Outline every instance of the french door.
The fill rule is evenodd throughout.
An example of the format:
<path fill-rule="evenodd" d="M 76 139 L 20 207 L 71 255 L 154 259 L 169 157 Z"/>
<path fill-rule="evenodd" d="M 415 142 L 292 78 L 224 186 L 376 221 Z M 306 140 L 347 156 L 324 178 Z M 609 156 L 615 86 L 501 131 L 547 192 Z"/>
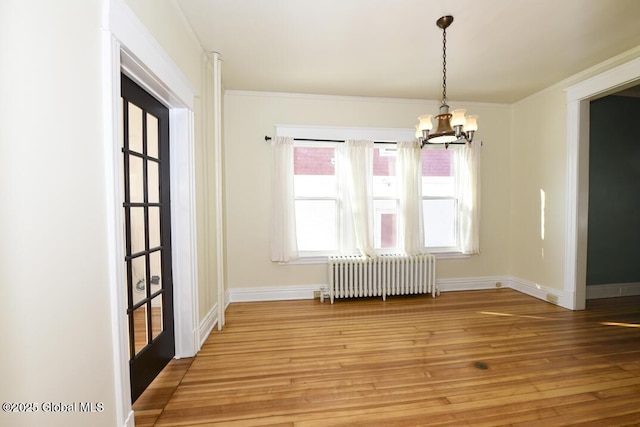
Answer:
<path fill-rule="evenodd" d="M 131 387 L 132 401 L 135 401 L 157 375 L 175 355 L 175 348 L 171 259 L 169 169 L 169 110 L 161 103 L 126 76 L 121 75 L 121 103 L 123 182 L 123 195 L 125 251 L 124 267 L 126 271 L 128 301 L 127 306 Z"/>

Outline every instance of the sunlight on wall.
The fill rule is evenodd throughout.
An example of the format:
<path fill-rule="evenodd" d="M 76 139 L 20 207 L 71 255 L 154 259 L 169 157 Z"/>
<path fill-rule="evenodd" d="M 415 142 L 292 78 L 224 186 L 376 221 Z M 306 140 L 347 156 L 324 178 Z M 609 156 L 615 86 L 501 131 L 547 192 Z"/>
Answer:
<path fill-rule="evenodd" d="M 546 194 L 544 190 L 540 188 L 540 236 L 542 241 L 546 240 L 545 239 L 545 224 L 546 198 Z M 545 255 L 544 251 L 544 247 L 541 247 L 541 259 L 544 260 Z"/>
<path fill-rule="evenodd" d="M 540 217 L 541 215 L 540 222 L 540 230 L 541 240 L 545 240 L 545 221 L 546 199 L 546 195 L 544 190 L 540 188 Z"/>

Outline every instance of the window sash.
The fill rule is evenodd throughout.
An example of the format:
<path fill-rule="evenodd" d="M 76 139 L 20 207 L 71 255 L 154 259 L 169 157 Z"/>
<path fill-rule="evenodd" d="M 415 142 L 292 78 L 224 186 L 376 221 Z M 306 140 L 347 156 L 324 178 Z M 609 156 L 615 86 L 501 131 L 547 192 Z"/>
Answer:
<path fill-rule="evenodd" d="M 336 250 L 308 250 L 300 249 L 300 255 L 303 257 L 324 256 L 338 253 L 343 254 L 354 254 L 358 252 L 355 248 L 351 220 L 348 216 L 348 197 L 346 191 L 346 183 L 342 180 L 343 176 L 336 152 L 335 174 L 337 183 L 336 196 L 313 196 L 295 195 L 295 202 L 302 201 L 325 201 L 330 200 L 335 202 Z M 422 203 L 426 201 L 452 200 L 456 207 L 452 229 L 454 246 L 426 246 L 427 240 L 425 240 L 425 249 L 431 252 L 460 252 L 458 225 L 458 199 L 453 195 L 430 195 L 423 192 Z M 338 149 L 338 142 L 306 141 L 301 143 L 295 142 L 293 147 L 318 148 L 333 148 Z M 399 197 L 379 196 L 375 197 L 371 195 L 373 202 L 380 201 L 396 201 L 396 222 L 399 214 Z M 373 236 L 376 244 L 376 251 L 381 253 L 397 251 L 398 238 L 397 233 L 394 237 L 396 244 L 396 248 L 381 248 L 379 236 Z M 375 214 L 376 235 L 381 219 Z M 375 148 L 390 148 L 383 144 L 375 144 Z M 434 176 L 438 181 L 450 177 Z M 455 169 L 458 165 L 453 161 L 451 167 Z M 430 227 L 425 223 L 425 235 Z M 457 195 L 454 183 L 452 192 Z M 429 178 L 422 175 L 422 179 Z"/>

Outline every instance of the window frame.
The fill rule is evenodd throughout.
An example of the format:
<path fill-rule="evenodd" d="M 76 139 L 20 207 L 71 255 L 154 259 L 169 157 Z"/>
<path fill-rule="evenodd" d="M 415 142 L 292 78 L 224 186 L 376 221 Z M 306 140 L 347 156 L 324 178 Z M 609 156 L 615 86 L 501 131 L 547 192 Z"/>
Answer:
<path fill-rule="evenodd" d="M 276 135 L 282 136 L 286 135 L 303 141 L 294 141 L 294 147 L 336 147 L 347 140 L 366 140 L 377 141 L 379 146 L 384 142 L 406 141 L 415 139 L 415 130 L 404 128 L 362 128 L 340 127 L 308 126 L 276 125 Z M 339 167 L 339 158 L 336 151 L 336 175 L 338 179 L 338 191 L 343 193 L 336 201 L 336 230 L 338 251 L 299 251 L 299 258 L 288 262 L 291 264 L 308 264 L 327 263 L 327 256 L 338 255 L 359 254 L 355 244 L 354 230 L 349 230 L 347 214 L 349 210 L 346 205 L 350 202 L 346 196 L 346 185 L 339 185 L 343 181 Z M 456 246 L 450 247 L 429 247 L 425 246 L 425 250 L 435 255 L 437 259 L 454 259 L 467 258 L 471 256 L 462 253 L 460 248 L 458 226 L 460 210 L 456 209 L 456 215 L 454 227 Z M 429 200 L 459 200 L 454 196 L 431 196 L 422 194 L 422 201 Z M 294 196 L 295 200 L 335 200 L 332 198 Z M 382 254 L 398 252 L 399 248 L 391 249 L 376 248 L 376 253 Z M 422 149 L 442 149 L 439 147 L 426 147 Z M 399 201 L 398 197 L 394 198 L 386 197 L 386 199 Z M 454 168 L 458 167 L 457 163 L 454 158 Z M 456 148 L 451 146 L 445 149 L 451 150 Z"/>
<path fill-rule="evenodd" d="M 462 255 L 462 251 L 460 246 L 459 223 L 460 219 L 458 191 L 458 184 L 456 176 L 458 165 L 456 152 L 459 148 L 456 145 L 447 147 L 443 146 L 428 146 L 422 149 L 423 150 L 439 151 L 444 150 L 449 150 L 453 152 L 452 166 L 453 170 L 453 195 L 445 196 L 425 195 L 423 187 L 422 192 L 422 198 L 423 207 L 426 200 L 455 200 L 455 214 L 453 227 L 455 246 L 446 246 L 430 247 L 425 245 L 425 249 L 431 253 L 452 254 L 456 254 L 457 253 Z M 424 220 L 424 212 L 423 214 L 423 222 Z"/>

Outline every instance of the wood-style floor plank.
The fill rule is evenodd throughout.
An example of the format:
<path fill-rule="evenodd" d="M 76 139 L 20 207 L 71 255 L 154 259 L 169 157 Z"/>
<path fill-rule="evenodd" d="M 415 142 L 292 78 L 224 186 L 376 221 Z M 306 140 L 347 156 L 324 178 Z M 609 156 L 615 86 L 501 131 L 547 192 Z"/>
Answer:
<path fill-rule="evenodd" d="M 445 293 L 436 299 L 421 296 L 380 299 L 340 300 L 333 305 L 313 300 L 231 304 L 226 313 L 227 323 L 223 331 L 213 331 L 199 354 L 187 366 L 175 367 L 173 380 L 153 398 L 144 394 L 136 404 L 136 424 L 163 426 L 416 426 L 580 425 L 621 426 L 640 425 L 640 296 L 588 301 L 586 311 L 572 312 L 508 289 Z"/>

